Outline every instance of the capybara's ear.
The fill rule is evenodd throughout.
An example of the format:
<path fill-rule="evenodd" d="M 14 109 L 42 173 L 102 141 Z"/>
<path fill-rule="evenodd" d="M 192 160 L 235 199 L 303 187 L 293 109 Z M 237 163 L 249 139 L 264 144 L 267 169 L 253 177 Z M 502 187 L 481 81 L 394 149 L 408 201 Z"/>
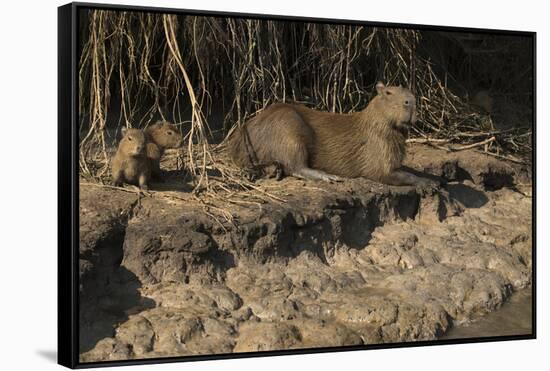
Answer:
<path fill-rule="evenodd" d="M 121 129 L 121 133 L 123 137 L 126 136 L 127 132 L 127 127 L 122 127 Z"/>
<path fill-rule="evenodd" d="M 378 94 L 382 94 L 384 91 L 386 87 L 384 83 L 380 81 L 376 84 L 376 89 Z"/>

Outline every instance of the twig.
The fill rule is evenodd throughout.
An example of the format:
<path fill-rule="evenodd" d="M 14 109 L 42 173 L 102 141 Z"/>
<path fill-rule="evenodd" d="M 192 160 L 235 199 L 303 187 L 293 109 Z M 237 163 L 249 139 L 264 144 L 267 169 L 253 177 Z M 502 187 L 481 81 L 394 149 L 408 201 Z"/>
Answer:
<path fill-rule="evenodd" d="M 478 151 L 481 153 L 495 157 L 509 161 L 520 164 L 527 164 L 527 162 L 510 155 L 505 156 L 503 155 L 496 154 L 488 151 Z"/>
<path fill-rule="evenodd" d="M 421 138 L 411 138 L 406 140 L 407 143 L 448 143 L 452 140 L 448 139 L 441 139 Z"/>
<path fill-rule="evenodd" d="M 451 151 L 459 151 L 474 148 L 478 147 L 483 146 L 492 142 L 496 140 L 496 139 L 494 136 L 490 138 L 483 141 L 467 145 L 460 146 L 456 146 L 451 148 Z"/>
<path fill-rule="evenodd" d="M 132 190 L 122 187 L 113 186 L 105 184 L 88 182 L 80 182 L 79 184 L 81 185 L 98 187 L 116 190 L 130 193 L 134 193 L 138 194 L 142 192 L 144 192 L 137 187 L 133 186 L 135 188 Z M 147 191 L 147 192 L 152 193 L 151 191 Z"/>

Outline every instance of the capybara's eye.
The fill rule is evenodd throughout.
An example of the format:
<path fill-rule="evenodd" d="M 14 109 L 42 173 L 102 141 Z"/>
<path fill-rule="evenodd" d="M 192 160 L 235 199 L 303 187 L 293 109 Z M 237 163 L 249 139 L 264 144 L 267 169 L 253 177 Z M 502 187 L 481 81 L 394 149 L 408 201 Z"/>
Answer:
<path fill-rule="evenodd" d="M 173 135 L 173 132 L 172 131 L 168 131 L 168 135 Z"/>
<path fill-rule="evenodd" d="M 386 95 L 391 95 L 392 94 L 391 91 L 387 90 L 386 91 Z"/>
<path fill-rule="evenodd" d="M 132 141 L 132 137 L 128 137 L 128 140 L 131 141 Z"/>

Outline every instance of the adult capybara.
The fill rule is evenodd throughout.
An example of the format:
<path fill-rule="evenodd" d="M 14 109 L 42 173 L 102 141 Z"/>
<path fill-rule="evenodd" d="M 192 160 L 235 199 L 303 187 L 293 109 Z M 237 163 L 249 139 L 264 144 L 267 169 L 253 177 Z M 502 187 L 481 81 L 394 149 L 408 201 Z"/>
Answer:
<path fill-rule="evenodd" d="M 400 169 L 405 155 L 405 141 L 410 127 L 416 120 L 416 108 L 415 97 L 410 90 L 399 86 L 386 86 L 380 82 L 376 86 L 377 94 L 363 111 L 350 114 L 341 114 L 317 111 L 300 105 L 290 104 L 274 104 L 262 111 L 233 133 L 228 140 L 228 148 L 230 156 L 237 165 L 243 168 L 250 168 L 275 163 L 281 165 L 285 174 L 301 178 L 331 181 L 347 178 L 364 177 L 377 181 L 393 185 L 427 185 L 431 181 L 416 176 Z"/>
<path fill-rule="evenodd" d="M 117 151 L 112 160 L 112 174 L 114 185 L 119 186 L 123 183 L 127 183 L 137 185 L 142 189 L 147 190 L 151 174 L 151 167 L 150 162 L 146 155 L 146 138 L 143 130 L 123 127 L 121 131 L 123 136 L 119 143 Z"/>
<path fill-rule="evenodd" d="M 145 129 L 145 134 L 147 142 L 146 153 L 147 151 L 147 157 L 150 159 L 151 165 L 152 176 L 159 180 L 161 175 L 160 164 L 161 157 L 163 156 L 165 149 L 172 149 L 179 148 L 182 144 L 183 138 L 175 125 L 171 123 L 162 121 L 158 121 L 158 122 L 150 126 Z"/>

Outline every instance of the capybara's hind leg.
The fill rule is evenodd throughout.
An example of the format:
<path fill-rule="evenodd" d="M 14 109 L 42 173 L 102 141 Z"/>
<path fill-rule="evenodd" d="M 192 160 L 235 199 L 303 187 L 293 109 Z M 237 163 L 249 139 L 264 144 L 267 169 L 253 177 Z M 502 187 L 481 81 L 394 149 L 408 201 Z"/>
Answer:
<path fill-rule="evenodd" d="M 343 181 L 344 179 L 336 175 L 331 174 L 318 170 L 306 167 L 301 169 L 294 171 L 292 175 L 299 178 L 305 179 L 316 180 L 320 180 L 330 182 L 336 182 Z"/>
<path fill-rule="evenodd" d="M 251 123 L 247 131 L 250 141 L 254 146 L 254 150 L 258 163 L 264 166 L 275 164 L 283 170 L 284 174 L 304 179 L 321 180 L 329 182 L 342 180 L 338 176 L 326 173 L 309 167 L 309 151 L 313 146 L 313 142 L 315 135 L 312 129 L 292 107 L 286 106 L 280 106 L 274 108 L 264 116 L 260 116 Z"/>
<path fill-rule="evenodd" d="M 284 169 L 280 163 L 274 162 L 274 163 L 264 166 L 263 173 L 264 177 L 269 178 L 273 178 L 277 180 L 278 181 L 282 179 L 284 175 Z"/>

